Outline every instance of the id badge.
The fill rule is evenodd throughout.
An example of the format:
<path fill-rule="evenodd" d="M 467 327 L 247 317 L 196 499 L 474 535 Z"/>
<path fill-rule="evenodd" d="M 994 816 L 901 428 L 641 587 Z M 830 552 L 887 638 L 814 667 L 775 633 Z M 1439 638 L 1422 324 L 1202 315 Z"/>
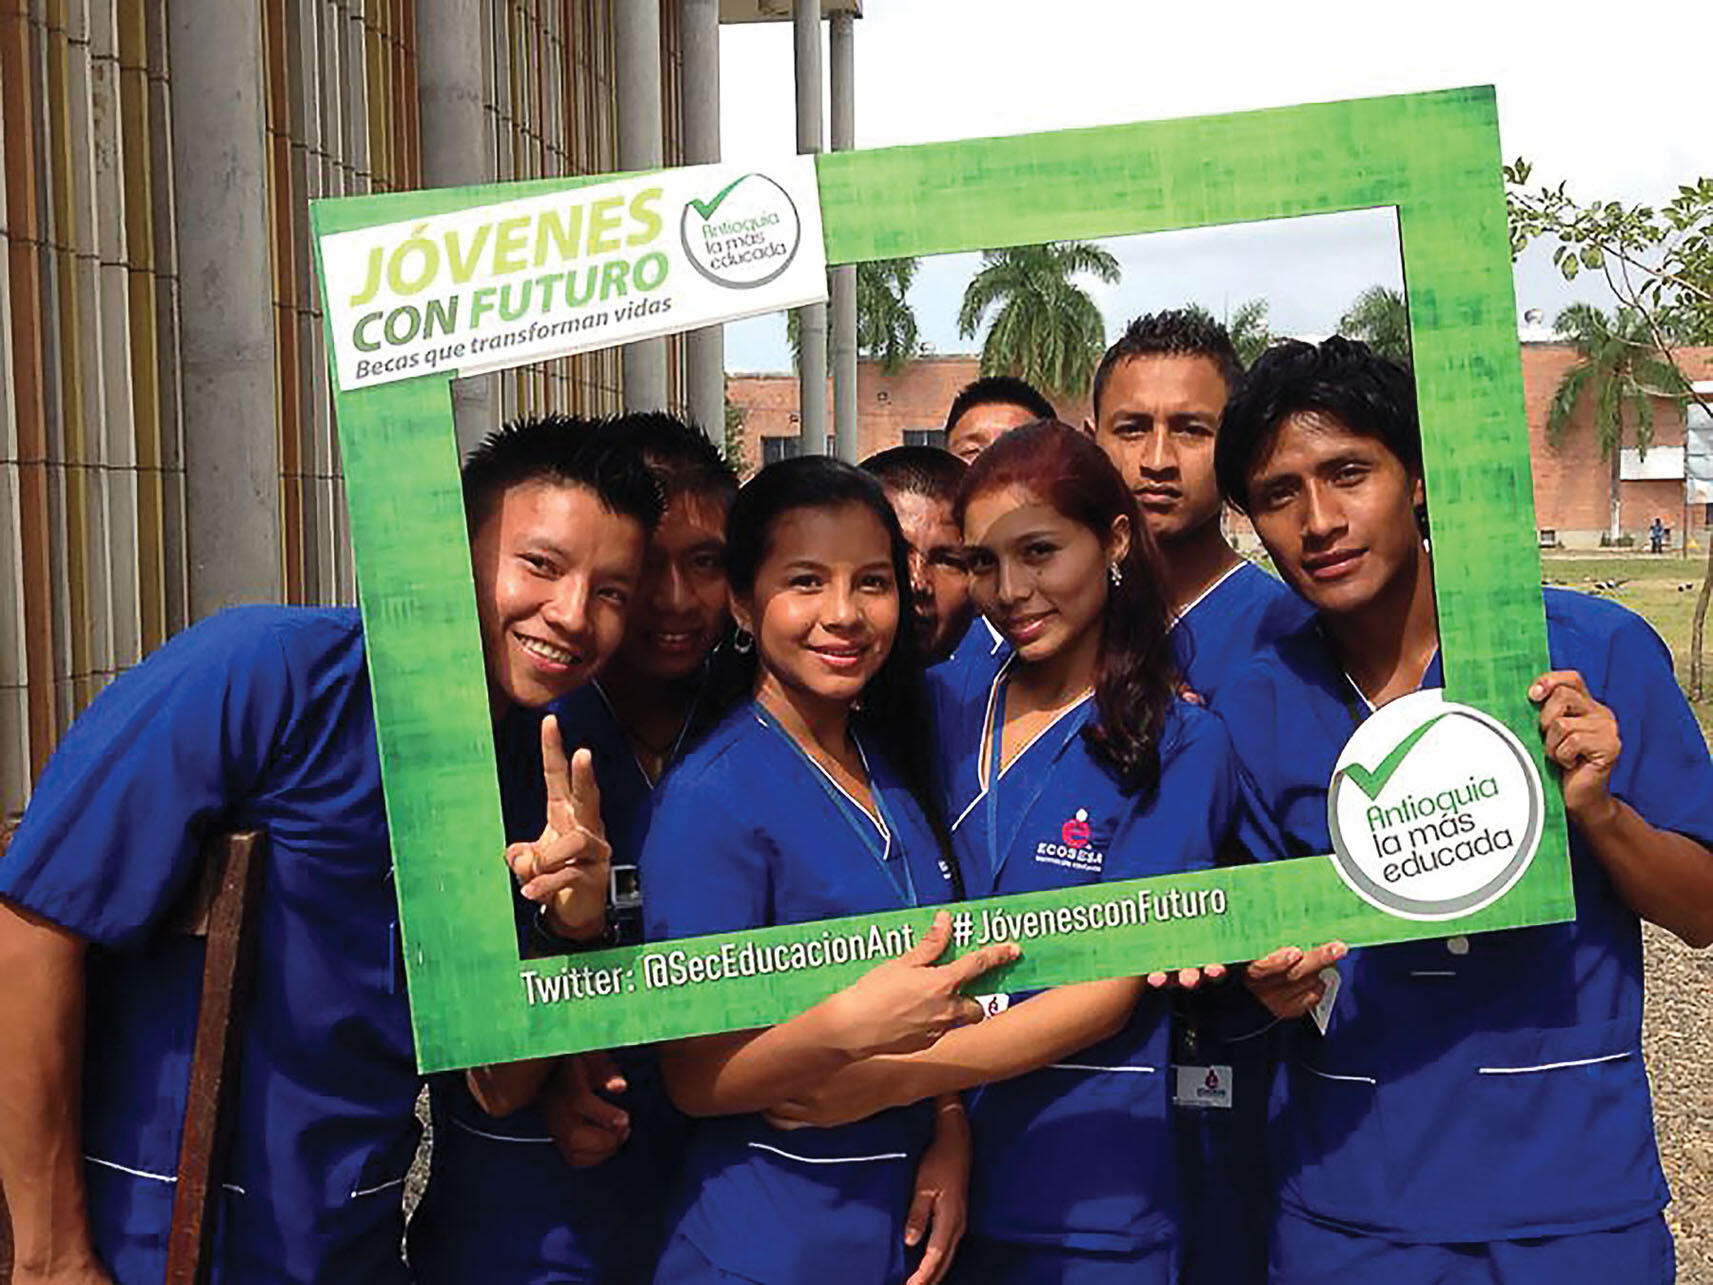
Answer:
<path fill-rule="evenodd" d="M 1220 1065 L 1179 1065 L 1174 1068 L 1175 1074 L 1173 1101 L 1177 1107 L 1196 1109 L 1230 1109 L 1233 1105 L 1231 1066 Z"/>
<path fill-rule="evenodd" d="M 1330 965 L 1320 971 L 1319 977 L 1326 984 L 1322 999 L 1309 1011 L 1322 1037 L 1327 1032 L 1338 993 L 1341 986 L 1341 975 L 1335 965 Z"/>

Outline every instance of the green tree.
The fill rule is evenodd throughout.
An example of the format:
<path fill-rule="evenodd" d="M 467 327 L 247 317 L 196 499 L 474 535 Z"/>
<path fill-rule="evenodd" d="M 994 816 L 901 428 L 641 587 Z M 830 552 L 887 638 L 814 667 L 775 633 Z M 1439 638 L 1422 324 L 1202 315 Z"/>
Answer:
<path fill-rule="evenodd" d="M 1586 396 L 1593 398 L 1595 442 L 1610 466 L 1609 497 L 1610 537 L 1615 546 L 1620 533 L 1620 464 L 1627 420 L 1637 448 L 1643 455 L 1652 443 L 1653 419 L 1651 396 L 1681 397 L 1686 390 L 1681 375 L 1653 342 L 1647 323 L 1632 309 L 1619 307 L 1615 320 L 1591 305 L 1579 302 L 1564 309 L 1555 320 L 1555 330 L 1575 348 L 1579 360 L 1563 374 L 1550 403 L 1546 425 L 1549 441 L 1558 446 L 1579 402 Z"/>
<path fill-rule="evenodd" d="M 1361 292 L 1338 321 L 1339 334 L 1363 341 L 1377 353 L 1407 365 L 1411 364 L 1411 352 L 1407 304 L 1403 295 L 1386 287 L 1375 285 Z"/>
<path fill-rule="evenodd" d="M 1240 360 L 1247 369 L 1266 348 L 1272 339 L 1268 318 L 1269 304 L 1265 298 L 1253 298 L 1241 304 L 1228 320 L 1227 329 Z"/>
<path fill-rule="evenodd" d="M 857 345 L 859 356 L 877 361 L 887 374 L 894 374 L 919 352 L 919 322 L 908 301 L 908 293 L 920 264 L 916 257 L 861 262 L 856 265 Z M 797 311 L 787 315 L 787 337 L 795 370 L 801 366 L 801 338 Z"/>
<path fill-rule="evenodd" d="M 1673 345 L 1713 342 L 1713 178 L 1704 176 L 1681 186 L 1664 207 L 1597 200 L 1584 204 L 1568 195 L 1565 183 L 1528 190 L 1533 168 L 1521 158 L 1504 167 L 1513 259 L 1536 238 L 1553 238 L 1552 260 L 1568 281 L 1585 271 L 1599 271 L 1622 308 L 1629 308 L 1645 327 L 1655 356 L 1673 366 L 1679 387 L 1708 414 L 1713 416 L 1713 398 L 1695 391 Z M 1688 688 L 1694 700 L 1704 697 L 1703 659 L 1706 616 L 1713 596 L 1713 541 L 1709 541 L 1708 559 L 1693 616 Z"/>
<path fill-rule="evenodd" d="M 752 466 L 744 447 L 743 428 L 747 413 L 727 396 L 724 402 L 724 418 L 722 452 L 724 459 L 741 476 L 747 475 Z"/>
<path fill-rule="evenodd" d="M 990 311 L 995 311 L 981 350 L 982 374 L 1013 374 L 1065 398 L 1079 398 L 1085 394 L 1094 368 L 1105 349 L 1105 324 L 1097 304 L 1072 278 L 1089 274 L 1110 285 L 1119 281 L 1118 260 L 1104 248 L 1088 242 L 1071 241 L 984 251 L 983 264 L 965 291 L 957 320 L 962 337 L 974 338 Z"/>

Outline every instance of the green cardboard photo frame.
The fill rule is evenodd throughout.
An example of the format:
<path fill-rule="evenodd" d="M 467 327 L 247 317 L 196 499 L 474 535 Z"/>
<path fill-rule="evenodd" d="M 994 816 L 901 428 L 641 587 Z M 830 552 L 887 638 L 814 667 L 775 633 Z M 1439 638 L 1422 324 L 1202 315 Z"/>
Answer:
<path fill-rule="evenodd" d="M 1548 666 L 1495 98 L 1490 86 L 1147 123 L 824 155 L 815 159 L 828 264 L 1390 207 L 1395 210 L 1404 262 L 1432 524 L 1446 697 L 1482 710 L 1510 729 L 1546 776 L 1527 684 Z M 379 738 L 419 1066 L 426 1071 L 771 1024 L 793 1015 L 854 978 L 926 927 L 929 911 L 899 912 L 533 961 L 518 957 L 453 430 L 449 370 L 335 395 Z M 988 984 L 1014 990 L 1206 962 L 1252 958 L 1282 943 L 1340 938 L 1356 946 L 1565 920 L 1574 916 L 1563 812 L 1549 783 L 1537 859 L 1503 898 L 1471 915 L 1428 922 L 1385 915 L 1348 890 L 1329 860 L 1309 859 L 1005 898 L 955 908 L 976 918 L 997 906 L 1026 936 L 1023 959 Z M 319 270 L 323 237 L 577 188 L 614 175 L 345 198 L 313 204 Z M 792 969 L 758 975 L 755 952 L 768 949 Z"/>

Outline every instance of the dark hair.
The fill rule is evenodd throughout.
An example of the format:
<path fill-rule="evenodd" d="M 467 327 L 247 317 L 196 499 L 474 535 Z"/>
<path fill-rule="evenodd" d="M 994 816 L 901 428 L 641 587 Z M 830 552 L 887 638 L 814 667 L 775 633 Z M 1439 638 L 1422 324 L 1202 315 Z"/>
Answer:
<path fill-rule="evenodd" d="M 661 488 L 637 450 L 621 441 L 610 424 L 550 412 L 542 415 L 520 417 L 487 436 L 468 456 L 462 470 L 462 490 L 468 530 L 473 534 L 493 511 L 502 495 L 513 487 L 536 481 L 582 486 L 594 493 L 607 512 L 636 519 L 651 534 L 658 524 L 663 508 Z"/>
<path fill-rule="evenodd" d="M 905 445 L 882 451 L 862 461 L 859 467 L 877 479 L 886 489 L 946 503 L 952 502 L 968 466 L 964 461 L 936 447 Z"/>
<path fill-rule="evenodd" d="M 609 422 L 614 439 L 639 452 L 661 488 L 663 500 L 667 504 L 682 495 L 715 500 L 724 508 L 729 507 L 739 488 L 737 473 L 703 432 L 684 420 L 660 410 L 623 414 Z"/>
<path fill-rule="evenodd" d="M 853 710 L 852 725 L 884 755 L 926 815 L 961 898 L 962 885 L 941 810 L 931 784 L 932 765 L 929 738 L 923 737 L 927 705 L 922 676 L 923 663 L 910 622 L 914 613 L 909 567 L 909 550 L 894 511 L 878 481 L 858 468 L 821 455 L 785 459 L 766 466 L 741 487 L 728 515 L 726 559 L 729 584 L 734 595 L 750 596 L 759 569 L 771 550 L 774 529 L 781 517 L 792 511 L 860 506 L 873 513 L 887 534 L 900 607 L 899 624 L 890 653 L 862 692 L 860 709 Z M 709 682 L 711 709 L 720 714 L 753 692 L 759 661 L 759 646 L 744 653 L 729 645 L 716 652 Z"/>
<path fill-rule="evenodd" d="M 1102 449 L 1084 434 L 1058 421 L 1039 421 L 1007 432 L 972 464 L 957 497 L 954 514 L 961 527 L 968 504 L 977 495 L 1015 484 L 1107 542 L 1117 517 L 1129 519 L 1130 546 L 1120 565 L 1122 583 L 1111 587 L 1103 614 L 1095 680 L 1096 722 L 1083 731 L 1096 756 L 1110 767 L 1125 793 L 1153 794 L 1160 774 L 1159 739 L 1166 711 L 1175 698 L 1176 680 L 1169 637 L 1170 621 L 1144 526 L 1131 491 Z"/>
<path fill-rule="evenodd" d="M 1025 380 L 1010 375 L 993 375 L 979 378 L 963 387 L 953 400 L 945 422 L 945 431 L 949 433 L 966 412 L 978 406 L 994 404 L 1018 406 L 1039 419 L 1054 419 L 1057 413 L 1045 396 Z"/>
<path fill-rule="evenodd" d="M 1413 377 L 1406 367 L 1376 353 L 1364 343 L 1334 335 L 1318 345 L 1292 340 L 1274 343 L 1255 362 L 1226 405 L 1215 442 L 1215 472 L 1222 495 L 1237 510 L 1248 513 L 1248 477 L 1257 460 L 1269 449 L 1283 419 L 1310 410 L 1336 420 L 1355 434 L 1377 439 L 1417 478 L 1422 472 L 1421 441 Z"/>
<path fill-rule="evenodd" d="M 1121 362 L 1145 356 L 1202 356 L 1213 364 L 1225 384 L 1228 396 L 1233 392 L 1243 375 L 1243 367 L 1226 328 L 1199 308 L 1162 310 L 1133 320 L 1122 335 L 1104 354 L 1094 375 L 1091 397 L 1092 414 L 1098 419 L 1101 399 L 1113 371 Z"/>

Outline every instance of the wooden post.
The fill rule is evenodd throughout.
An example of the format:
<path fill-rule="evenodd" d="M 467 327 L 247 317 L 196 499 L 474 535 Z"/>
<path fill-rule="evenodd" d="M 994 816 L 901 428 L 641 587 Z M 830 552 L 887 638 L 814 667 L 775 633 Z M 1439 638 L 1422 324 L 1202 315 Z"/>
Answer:
<path fill-rule="evenodd" d="M 266 835 L 254 831 L 214 836 L 203 850 L 208 873 L 201 885 L 210 895 L 198 898 L 184 927 L 208 940 L 180 1152 L 165 1279 L 168 1285 L 200 1285 L 208 1279 L 210 1251 L 216 1219 L 211 1214 L 211 1199 L 217 1196 L 231 1129 L 231 1107 L 235 1104 L 244 1019 L 254 955 L 254 922 L 266 856 Z"/>

